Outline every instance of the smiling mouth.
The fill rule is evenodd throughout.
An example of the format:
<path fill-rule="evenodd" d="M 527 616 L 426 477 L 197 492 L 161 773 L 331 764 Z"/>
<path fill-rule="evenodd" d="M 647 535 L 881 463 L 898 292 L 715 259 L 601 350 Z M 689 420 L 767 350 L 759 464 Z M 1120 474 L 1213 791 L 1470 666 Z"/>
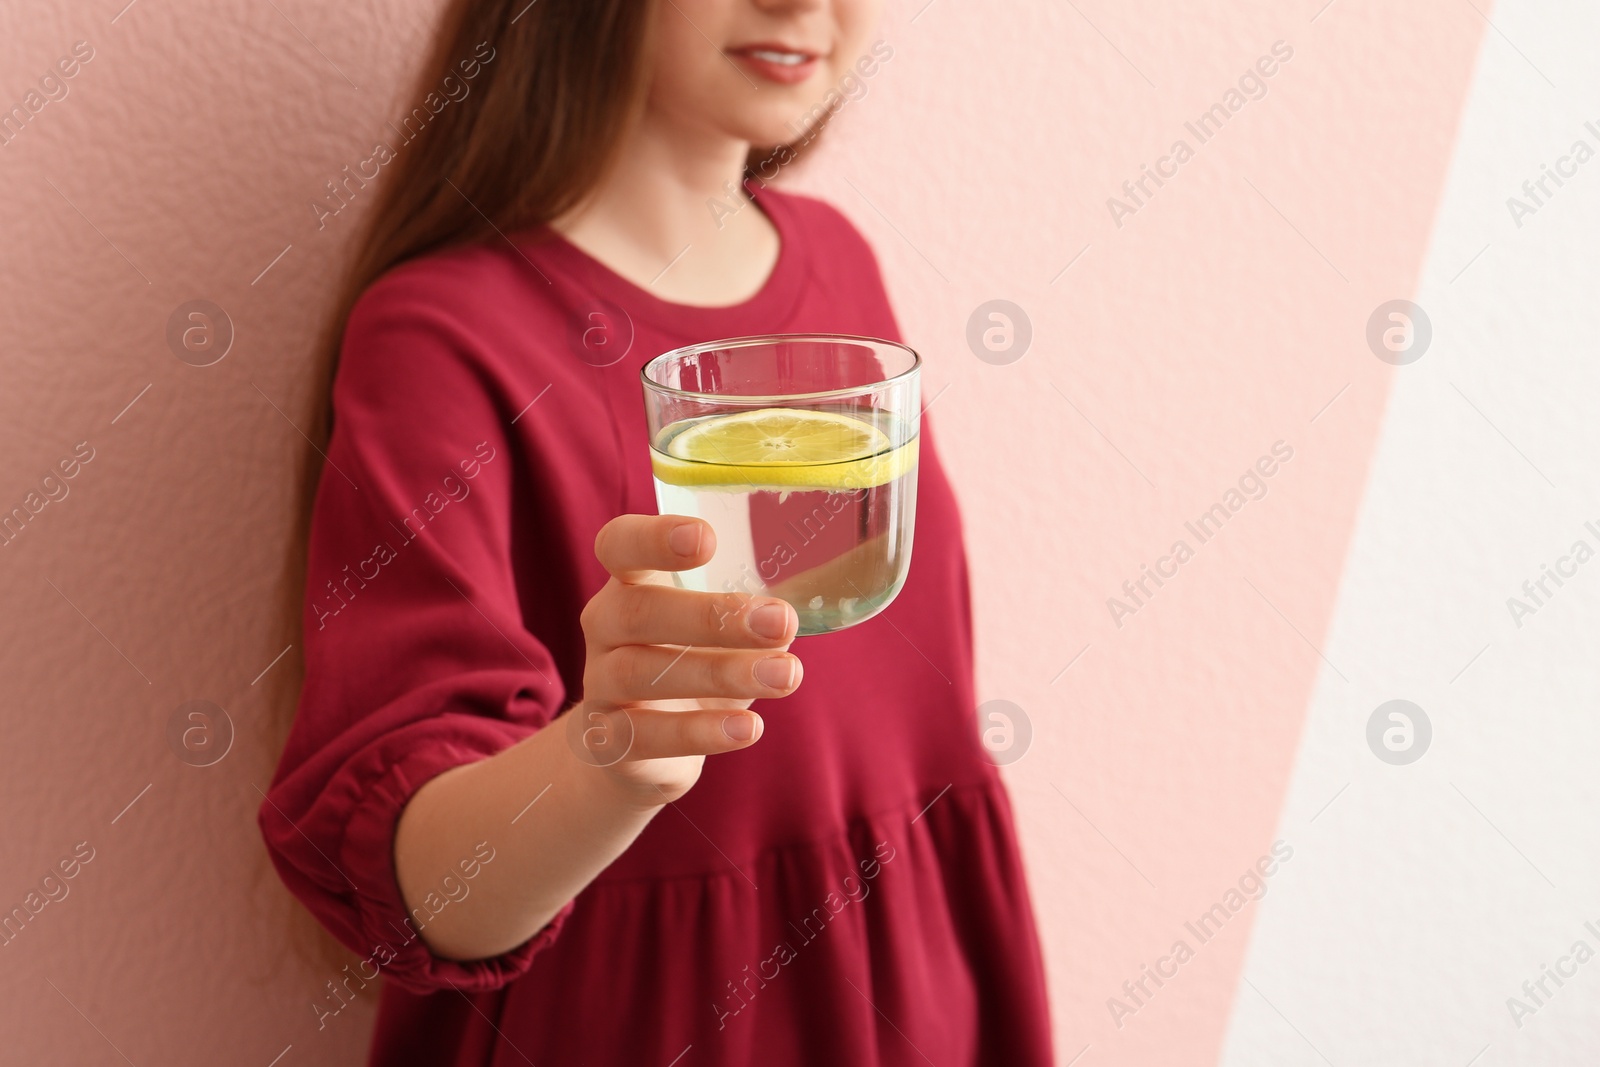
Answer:
<path fill-rule="evenodd" d="M 805 53 L 769 50 L 770 49 L 747 49 L 738 53 L 754 58 L 786 66 L 797 66 L 814 57 Z"/>
<path fill-rule="evenodd" d="M 772 84 L 794 86 L 808 81 L 819 68 L 821 55 L 774 41 L 760 41 L 728 49 L 725 54 L 738 61 L 743 68 Z"/>

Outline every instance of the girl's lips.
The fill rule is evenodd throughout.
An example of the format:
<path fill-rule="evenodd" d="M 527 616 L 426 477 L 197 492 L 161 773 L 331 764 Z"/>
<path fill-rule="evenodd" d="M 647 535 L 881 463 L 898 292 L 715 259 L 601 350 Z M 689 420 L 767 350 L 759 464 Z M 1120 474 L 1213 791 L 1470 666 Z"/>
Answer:
<path fill-rule="evenodd" d="M 747 69 L 772 82 L 789 85 L 801 83 L 811 77 L 819 65 L 819 57 L 809 53 L 788 49 L 780 46 L 762 44 L 746 46 L 737 49 L 729 50 L 728 54 Z"/>

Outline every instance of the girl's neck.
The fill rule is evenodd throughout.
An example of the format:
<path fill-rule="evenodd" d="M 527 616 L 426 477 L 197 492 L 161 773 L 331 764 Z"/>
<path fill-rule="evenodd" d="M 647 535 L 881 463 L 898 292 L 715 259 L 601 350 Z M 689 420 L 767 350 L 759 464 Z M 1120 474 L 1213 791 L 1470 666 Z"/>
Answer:
<path fill-rule="evenodd" d="M 777 232 L 761 210 L 740 210 L 745 193 L 741 184 L 748 143 L 676 122 L 656 112 L 647 112 L 623 143 L 612 166 L 582 206 L 551 222 L 553 227 L 575 245 L 625 279 L 671 302 L 708 306 L 740 303 L 759 290 L 775 264 L 780 247 Z"/>

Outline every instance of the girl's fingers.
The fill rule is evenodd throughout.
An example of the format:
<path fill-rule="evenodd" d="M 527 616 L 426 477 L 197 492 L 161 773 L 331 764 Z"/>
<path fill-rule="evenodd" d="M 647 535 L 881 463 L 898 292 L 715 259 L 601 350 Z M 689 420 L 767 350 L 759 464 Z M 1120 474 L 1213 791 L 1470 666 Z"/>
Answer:
<path fill-rule="evenodd" d="M 635 583 L 648 580 L 652 572 L 685 570 L 700 566 L 710 560 L 715 550 L 715 536 L 709 524 L 701 520 L 683 516 L 653 516 L 625 513 L 610 520 L 599 531 L 594 545 L 595 556 L 608 572 L 622 582 Z"/>
<path fill-rule="evenodd" d="M 798 687 L 804 674 L 799 658 L 784 651 L 757 651 L 662 645 L 630 645 L 615 649 L 607 655 L 595 697 L 611 705 L 681 698 L 771 699 L 788 695 Z"/>
<path fill-rule="evenodd" d="M 585 630 L 590 642 L 603 648 L 642 644 L 668 644 L 738 648 L 769 648 L 781 646 L 792 640 L 798 628 L 798 617 L 792 606 L 783 600 L 732 593 L 708 593 L 655 584 L 627 584 L 618 582 L 610 584 L 586 606 Z"/>
<path fill-rule="evenodd" d="M 630 708 L 610 714 L 627 716 L 631 726 L 631 743 L 624 759 L 631 762 L 652 759 L 722 753 L 748 747 L 760 738 L 763 728 L 761 717 L 752 711 L 670 711 L 658 709 Z"/>

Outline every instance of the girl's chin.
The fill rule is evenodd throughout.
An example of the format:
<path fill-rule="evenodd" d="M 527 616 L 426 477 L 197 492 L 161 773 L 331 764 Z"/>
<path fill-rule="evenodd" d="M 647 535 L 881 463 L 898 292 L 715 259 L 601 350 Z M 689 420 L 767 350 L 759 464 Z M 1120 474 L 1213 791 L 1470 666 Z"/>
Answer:
<path fill-rule="evenodd" d="M 723 127 L 731 136 L 755 146 L 774 146 L 791 143 L 802 138 L 809 121 L 804 111 L 792 113 L 793 125 L 784 120 L 733 122 L 727 123 Z"/>

